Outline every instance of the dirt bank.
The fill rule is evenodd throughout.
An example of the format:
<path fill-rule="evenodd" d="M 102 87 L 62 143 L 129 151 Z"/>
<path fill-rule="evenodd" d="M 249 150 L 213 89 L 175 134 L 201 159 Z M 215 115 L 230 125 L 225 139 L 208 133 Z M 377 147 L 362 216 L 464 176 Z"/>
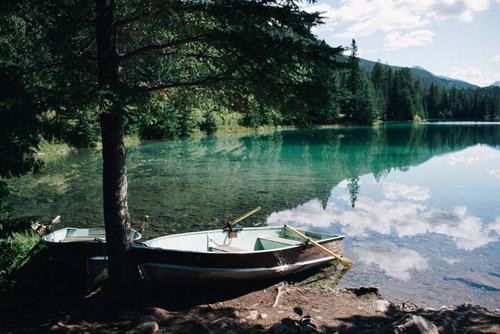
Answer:
<path fill-rule="evenodd" d="M 500 333 L 500 314 L 477 306 L 467 305 L 437 309 L 427 309 L 411 304 L 396 304 L 385 301 L 376 288 L 334 289 L 317 287 L 313 288 L 280 283 L 260 290 L 244 294 L 235 298 L 211 303 L 204 303 L 178 310 L 156 301 L 141 301 L 138 306 L 121 309 L 98 297 L 88 297 L 77 307 L 68 307 L 69 311 L 37 308 L 23 312 L 18 308 L 5 309 L 1 316 L 0 331 L 4 333 L 35 333 L 39 332 L 60 333 L 227 333 L 274 333 L 279 334 L 306 333 L 494 333 Z"/>

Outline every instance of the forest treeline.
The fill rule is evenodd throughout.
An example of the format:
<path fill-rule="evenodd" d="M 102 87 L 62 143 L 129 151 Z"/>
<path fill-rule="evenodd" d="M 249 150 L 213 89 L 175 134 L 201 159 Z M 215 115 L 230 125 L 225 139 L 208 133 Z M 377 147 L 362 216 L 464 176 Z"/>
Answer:
<path fill-rule="evenodd" d="M 388 121 L 417 120 L 469 120 L 480 121 L 500 119 L 500 87 L 490 87 L 470 89 L 440 86 L 434 83 L 424 85 L 418 78 L 414 78 L 409 67 L 395 70 L 391 67 L 377 62 L 369 74 L 360 70 L 356 44 L 353 39 L 349 61 L 349 65 L 343 76 L 337 89 L 341 98 L 339 104 L 341 112 L 337 116 L 340 123 L 343 121 L 359 123 L 369 123 L 375 120 Z M 349 102 L 356 94 L 361 96 L 357 98 L 359 106 L 353 110 L 349 108 Z M 346 115 L 341 115 L 343 110 Z"/>
<path fill-rule="evenodd" d="M 227 128 L 290 125 L 310 127 L 320 125 L 343 124 L 370 124 L 377 121 L 464 120 L 484 121 L 500 119 L 500 87 L 490 87 L 470 89 L 460 88 L 449 88 L 432 83 L 426 86 L 413 76 L 409 68 L 396 69 L 377 62 L 370 73 L 360 68 L 357 47 L 354 39 L 350 49 L 351 55 L 345 59 L 344 65 L 334 70 L 327 70 L 316 79 L 328 81 L 328 91 L 314 90 L 314 84 L 305 85 L 302 91 L 290 92 L 290 96 L 284 96 L 280 107 L 267 105 L 251 94 L 235 94 L 229 90 L 214 92 L 186 89 L 165 92 L 161 91 L 146 103 L 147 113 L 131 113 L 127 119 L 126 130 L 128 134 L 138 136 L 143 139 L 171 139 L 189 137 L 195 130 L 211 134 L 220 129 Z M 43 114 L 43 132 L 48 139 L 65 141 L 76 147 L 93 147 L 99 140 L 99 125 L 96 117 L 92 117 L 92 113 L 86 111 L 74 114 L 72 119 L 62 119 L 49 112 Z M 315 109 L 314 105 L 304 106 L 303 113 L 286 101 L 297 94 L 320 94 L 325 101 Z M 221 98 L 234 100 L 226 103 L 219 103 Z"/>

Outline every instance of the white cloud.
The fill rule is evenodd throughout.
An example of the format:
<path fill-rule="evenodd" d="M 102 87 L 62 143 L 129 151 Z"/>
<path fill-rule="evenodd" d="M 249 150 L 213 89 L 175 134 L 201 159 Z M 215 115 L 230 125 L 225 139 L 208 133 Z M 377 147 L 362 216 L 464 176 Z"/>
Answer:
<path fill-rule="evenodd" d="M 480 86 L 486 86 L 490 84 L 495 81 L 500 79 L 500 73 L 490 72 L 492 71 L 484 72 L 477 68 L 473 67 L 463 67 L 453 66 L 450 70 L 450 74 L 449 76 L 466 81 L 476 84 Z"/>
<path fill-rule="evenodd" d="M 495 56 L 491 58 L 491 60 L 500 62 L 500 54 L 499 54 L 495 55 Z"/>
<path fill-rule="evenodd" d="M 329 5 L 324 3 L 315 3 L 310 5 L 305 6 L 304 9 L 308 12 L 317 12 L 321 13 L 322 19 L 325 23 L 315 28 L 316 32 L 323 31 L 321 32 L 328 31 L 333 31 L 338 24 L 338 22 L 334 19 L 335 13 L 335 9 Z"/>
<path fill-rule="evenodd" d="M 358 48 L 357 52 L 357 56 L 359 57 L 363 57 L 364 53 L 365 55 L 364 49 Z M 351 50 L 349 49 L 347 49 L 342 52 L 344 56 L 350 56 L 351 54 Z"/>
<path fill-rule="evenodd" d="M 406 33 L 402 33 L 398 31 L 393 31 L 389 33 L 385 36 L 385 42 L 384 46 L 386 50 L 396 50 L 406 48 L 412 46 L 419 46 L 427 44 L 432 43 L 434 35 L 434 33 L 429 30 L 417 30 Z"/>
<path fill-rule="evenodd" d="M 431 197 L 430 192 L 428 189 L 418 186 L 409 186 L 404 184 L 391 182 L 385 182 L 382 186 L 382 191 L 384 195 L 387 199 L 394 200 L 401 198 L 416 201 L 423 201 L 428 199 Z"/>
<path fill-rule="evenodd" d="M 402 280 L 407 281 L 411 278 L 410 271 L 422 270 L 428 267 L 427 261 L 417 251 L 407 248 L 399 247 L 392 243 L 387 242 L 385 243 L 365 243 L 353 249 L 353 250 L 360 262 L 369 265 L 376 265 L 385 272 L 388 276 Z"/>
<path fill-rule="evenodd" d="M 308 11 L 315 11 L 322 12 L 325 18 L 325 25 L 319 27 L 317 31 L 330 31 L 340 24 L 348 25 L 347 29 L 337 34 L 337 38 L 347 39 L 370 35 L 376 32 L 387 32 L 411 30 L 429 25 L 433 21 L 437 20 L 454 19 L 464 22 L 469 22 L 473 20 L 475 15 L 489 8 L 490 0 L 386 0 L 382 1 L 360 0 L 342 1 L 338 7 L 327 4 L 315 4 L 304 7 Z"/>
<path fill-rule="evenodd" d="M 453 75 L 461 77 L 474 78 L 482 76 L 482 72 L 479 69 L 472 67 L 461 68 L 457 66 L 453 66 L 451 69 Z"/>
<path fill-rule="evenodd" d="M 490 175 L 499 180 L 500 180 L 500 169 L 488 169 L 487 171 Z"/>

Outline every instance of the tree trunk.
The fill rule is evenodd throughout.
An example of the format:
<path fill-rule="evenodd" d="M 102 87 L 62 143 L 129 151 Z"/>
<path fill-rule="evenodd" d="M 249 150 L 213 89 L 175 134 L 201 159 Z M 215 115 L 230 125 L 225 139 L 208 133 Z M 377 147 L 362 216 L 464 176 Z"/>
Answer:
<path fill-rule="evenodd" d="M 105 227 L 107 239 L 106 244 L 108 259 L 109 259 L 108 266 L 111 285 L 119 290 L 131 288 L 137 274 L 135 266 L 129 257 L 129 252 L 131 243 L 130 224 L 127 200 L 127 171 L 125 159 L 125 148 L 123 140 L 123 117 L 122 113 L 116 112 L 111 113 L 105 113 L 101 115 L 102 148 L 103 166 L 103 203 Z"/>
<path fill-rule="evenodd" d="M 129 214 L 127 200 L 127 168 L 126 170 L 123 122 L 123 115 L 120 105 L 119 92 L 117 34 L 114 16 L 114 0 L 96 0 L 96 25 L 98 72 L 98 82 L 100 87 L 112 91 L 111 109 L 103 112 L 100 119 L 101 123 L 103 170 L 103 206 L 105 227 L 107 239 L 106 245 L 109 262 L 108 266 L 111 285 L 117 291 L 122 291 L 131 287 L 136 277 L 136 270 L 128 255 L 131 243 Z"/>

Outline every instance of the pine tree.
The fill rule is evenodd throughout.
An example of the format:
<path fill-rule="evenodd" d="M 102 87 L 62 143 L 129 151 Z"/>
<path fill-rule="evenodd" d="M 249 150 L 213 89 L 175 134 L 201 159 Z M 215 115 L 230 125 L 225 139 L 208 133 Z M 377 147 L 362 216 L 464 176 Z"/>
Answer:
<path fill-rule="evenodd" d="M 426 100 L 427 107 L 429 118 L 433 119 L 438 118 L 439 118 L 439 108 L 441 104 L 441 97 L 440 92 L 437 86 L 433 83 L 430 84 L 427 95 L 425 100 Z"/>
<path fill-rule="evenodd" d="M 13 73 L 27 97 L 25 101 L 35 101 L 36 107 L 23 109 L 28 111 L 53 110 L 58 120 L 83 110 L 94 118 L 100 127 L 103 164 L 103 206 L 111 286 L 121 289 L 130 285 L 133 274 L 132 262 L 129 258 L 131 241 L 127 194 L 127 170 L 125 157 L 124 134 L 126 120 L 135 113 L 145 113 L 147 104 L 153 97 L 168 91 L 188 90 L 194 93 L 201 90 L 244 92 L 238 95 L 253 96 L 270 105 L 291 106 L 296 110 L 305 107 L 322 105 L 319 98 L 330 88 L 315 76 L 316 68 L 335 68 L 341 48 L 331 48 L 313 35 L 310 29 L 322 22 L 319 13 L 308 13 L 300 9 L 298 1 L 160 1 L 114 0 L 102 0 L 46 1 L 28 0 L 8 3 L 1 14 L 22 25 L 19 43 L 15 45 L 12 61 L 0 63 L 0 74 Z M 24 153 L 34 160 L 35 139 L 22 148 Z M 15 108 L 10 104 L 1 103 L 3 114 L 6 105 L 7 114 L 16 109 L 21 109 L 19 99 L 14 99 Z M 12 23 L 4 21 L 2 16 L 1 28 L 9 27 Z M 7 35 L 1 30 L 0 44 Z M 300 92 L 304 87 L 308 87 L 307 94 Z M 30 159 L 27 164 L 30 169 L 34 167 Z M 189 126 L 188 118 L 184 118 L 187 130 Z M 29 119 L 37 122 L 37 114 Z M 12 76 L 4 76 L 5 81 L 11 80 Z"/>
<path fill-rule="evenodd" d="M 358 49 L 355 41 L 353 38 L 351 46 L 351 54 L 348 61 L 348 71 L 345 77 L 345 86 L 347 87 L 348 95 L 344 109 L 347 120 L 356 123 L 371 123 L 375 118 L 377 111 L 374 90 L 370 88 L 370 84 L 366 76 L 362 71 L 359 65 L 359 59 L 357 56 Z"/>
<path fill-rule="evenodd" d="M 376 118 L 383 120 L 387 117 L 386 113 L 388 102 L 388 95 L 387 95 L 389 83 L 385 73 L 388 73 L 384 70 L 384 66 L 378 61 L 374 66 L 371 73 L 371 81 L 372 81 L 375 93 L 378 112 Z"/>
<path fill-rule="evenodd" d="M 415 84 L 412 78 L 411 72 L 407 67 L 395 72 L 391 93 L 389 111 L 390 119 L 399 120 L 412 120 L 418 118 L 425 118 L 425 115 L 422 103 L 422 99 L 420 95 L 418 85 Z"/>

